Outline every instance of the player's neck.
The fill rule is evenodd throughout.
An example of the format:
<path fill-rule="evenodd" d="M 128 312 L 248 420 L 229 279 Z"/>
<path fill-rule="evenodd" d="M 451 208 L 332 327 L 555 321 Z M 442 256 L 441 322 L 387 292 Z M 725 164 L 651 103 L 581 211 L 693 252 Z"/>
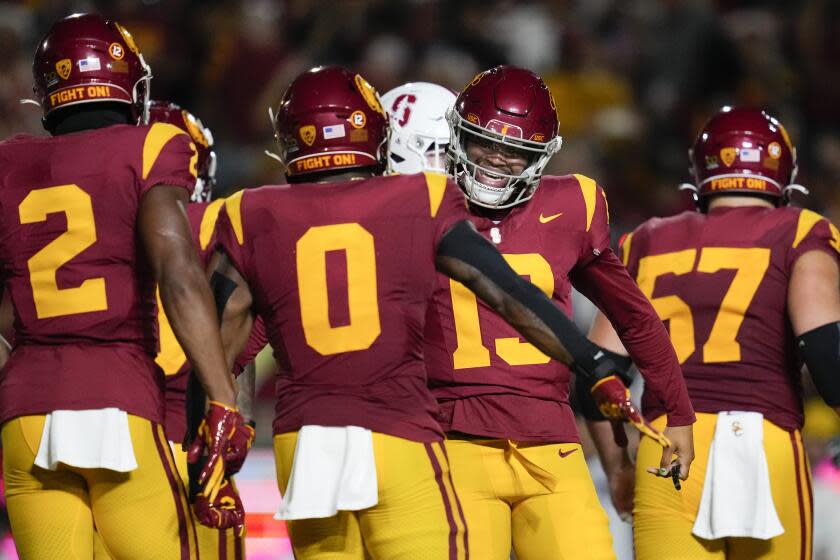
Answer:
<path fill-rule="evenodd" d="M 773 202 L 763 197 L 744 195 L 716 195 L 709 200 L 708 209 L 710 210 L 722 207 L 750 207 L 754 206 L 772 208 L 776 207 Z"/>
<path fill-rule="evenodd" d="M 118 108 L 107 107 L 105 108 L 85 108 L 84 110 L 70 111 L 57 116 L 50 129 L 53 135 L 61 135 L 97 129 L 120 124 L 129 124 L 129 116 L 127 112 Z"/>

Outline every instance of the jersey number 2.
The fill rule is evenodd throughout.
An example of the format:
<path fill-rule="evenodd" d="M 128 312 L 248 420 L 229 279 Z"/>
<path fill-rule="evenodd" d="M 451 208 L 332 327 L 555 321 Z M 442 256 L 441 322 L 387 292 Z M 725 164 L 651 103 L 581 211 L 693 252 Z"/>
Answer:
<path fill-rule="evenodd" d="M 708 339 L 703 346 L 702 362 L 707 363 L 734 362 L 740 360 L 740 346 L 736 339 L 739 330 L 744 320 L 745 314 L 770 264 L 770 248 L 737 248 L 707 247 L 702 249 L 698 261 L 696 248 L 641 258 L 638 265 L 637 282 L 641 290 L 649 299 L 662 320 L 669 320 L 670 337 L 680 363 L 684 363 L 695 351 L 694 319 L 690 308 L 683 299 L 676 295 L 653 297 L 657 277 L 667 274 L 682 275 L 692 272 L 697 261 L 696 271 L 700 273 L 713 273 L 723 270 L 736 270 L 735 276 L 720 305 Z"/>
<path fill-rule="evenodd" d="M 49 214 L 64 213 L 67 221 L 67 230 L 45 246 L 31 257 L 28 262 L 33 297 L 37 318 L 42 319 L 104 310 L 108 309 L 104 277 L 86 279 L 77 287 L 59 288 L 56 279 L 57 270 L 97 241 L 91 196 L 76 185 L 71 184 L 34 190 L 27 195 L 19 206 L 20 224 L 30 224 L 46 221 Z"/>

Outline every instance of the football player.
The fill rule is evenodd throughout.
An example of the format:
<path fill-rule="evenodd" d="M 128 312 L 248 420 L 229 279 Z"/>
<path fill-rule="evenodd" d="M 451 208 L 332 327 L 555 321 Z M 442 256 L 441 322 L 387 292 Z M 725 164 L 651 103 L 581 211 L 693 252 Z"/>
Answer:
<path fill-rule="evenodd" d="M 382 103 L 389 116 L 390 132 L 388 139 L 388 156 L 387 173 L 409 174 L 430 171 L 445 173 L 445 155 L 449 140 L 449 129 L 445 119 L 445 111 L 455 103 L 456 95 L 448 89 L 439 85 L 425 82 L 414 82 L 401 85 L 389 91 L 382 96 Z"/>
<path fill-rule="evenodd" d="M 235 387 L 226 367 L 211 294 L 193 248 L 183 208 L 196 182 L 195 148 L 188 134 L 169 124 L 146 125 L 150 71 L 130 34 L 118 24 L 93 14 L 79 14 L 57 21 L 39 44 L 33 64 L 34 90 L 49 137 L 17 136 L 0 143 L 0 261 L 15 313 L 15 347 L 0 379 L 0 402 L 6 497 L 17 549 L 21 558 L 91 558 L 95 526 L 111 556 L 122 558 L 195 558 L 194 530 L 163 429 L 161 378 L 155 363 L 154 288 L 156 282 L 175 334 L 198 371 L 211 399 L 203 441 L 210 455 L 203 476 L 210 503 L 215 499 L 230 435 L 243 422 L 235 409 Z"/>
<path fill-rule="evenodd" d="M 780 121 L 758 109 L 725 107 L 705 124 L 689 153 L 699 212 L 686 212 L 667 218 L 650 219 L 624 238 L 621 248 L 624 263 L 669 329 L 698 418 L 695 428 L 697 458 L 691 478 L 677 495 L 667 482 L 641 474 L 657 450 L 642 440 L 638 453 L 633 514 L 636 557 L 641 560 L 676 557 L 694 560 L 718 558 L 738 559 L 811 558 L 812 501 L 809 469 L 800 433 L 803 422 L 800 370 L 803 357 L 824 400 L 840 412 L 840 336 L 840 302 L 838 265 L 839 233 L 832 223 L 814 212 L 787 206 L 789 193 L 796 188 L 796 151 Z M 604 316 L 597 316 L 590 335 L 597 343 L 619 353 L 624 351 Z M 643 412 L 657 426 L 663 426 L 665 409 L 658 395 L 644 392 Z M 601 440 L 605 464 L 627 461 L 596 425 L 594 435 Z M 614 482 L 623 496 L 632 496 L 634 479 L 619 475 Z"/>
<path fill-rule="evenodd" d="M 213 135 L 196 117 L 176 104 L 162 101 L 152 101 L 150 105 L 150 122 L 169 123 L 189 133 L 197 149 L 197 182 L 191 198 L 193 202 L 187 206 L 187 216 L 190 224 L 192 236 L 202 264 L 206 267 L 214 245 L 216 221 L 224 201 L 220 199 L 211 202 L 216 170 L 216 155 L 213 149 Z M 160 351 L 155 360 L 166 376 L 166 389 L 165 432 L 173 451 L 178 472 L 185 485 L 189 484 L 187 464 L 187 454 L 182 448 L 187 429 L 185 397 L 190 366 L 173 333 L 167 317 L 159 305 L 158 321 L 159 325 Z M 222 531 L 202 525 L 197 526 L 198 541 L 201 558 L 211 558 L 244 557 L 244 518 L 237 522 L 237 527 Z M 234 370 L 237 375 L 254 376 L 252 359 L 267 343 L 262 321 L 256 321 L 245 351 L 237 359 Z M 244 445 L 250 448 L 254 437 L 253 425 L 247 424 L 239 434 L 245 437 Z M 247 417 L 250 411 L 240 405 L 240 413 Z M 236 493 L 231 479 L 230 492 Z"/>
<path fill-rule="evenodd" d="M 437 405 L 427 388 L 422 346 L 425 315 L 436 277 L 435 267 L 465 284 L 552 357 L 577 366 L 582 373 L 604 377 L 602 384 L 618 390 L 609 395 L 615 405 L 628 402 L 623 384 L 612 374 L 616 366 L 574 330 L 572 323 L 539 290 L 512 271 L 491 244 L 478 235 L 466 219 L 464 196 L 452 181 L 437 173 L 376 177 L 385 162 L 380 150 L 386 135 L 385 114 L 374 89 L 363 78 L 336 66 L 303 72 L 287 89 L 276 115 L 275 129 L 289 184 L 245 191 L 228 198 L 217 228 L 221 250 L 212 281 L 224 310 L 222 328 L 228 356 L 237 355 L 254 312 L 263 317 L 278 363 L 276 416 L 273 424 L 278 485 L 285 498 L 280 514 L 286 520 L 296 558 L 466 558 L 468 529 L 450 477 L 443 435 L 433 415 Z"/>
<path fill-rule="evenodd" d="M 460 283 L 439 275 L 433 305 L 427 317 L 425 357 L 432 389 L 441 407 L 438 419 L 445 430 L 453 477 L 469 528 L 471 553 L 482 559 L 508 559 L 512 547 L 520 560 L 552 558 L 613 558 L 607 515 L 600 505 L 581 449 L 569 397 L 570 370 L 524 340 Z M 662 398 L 669 419 L 664 431 L 671 443 L 653 463 L 671 469 L 672 453 L 677 454 L 681 478 L 686 478 L 693 455 L 691 429 L 694 416 L 676 358 L 660 320 L 609 247 L 608 214 L 605 193 L 592 179 L 581 175 L 543 176 L 543 170 L 561 144 L 553 99 L 543 80 L 532 72 L 512 66 L 499 66 L 477 75 L 463 90 L 446 116 L 451 130 L 448 158 L 451 172 L 469 200 L 470 220 L 497 248 L 516 272 L 527 277 L 568 314 L 571 310 L 571 284 L 589 298 L 614 321 L 645 376 L 650 391 Z"/>

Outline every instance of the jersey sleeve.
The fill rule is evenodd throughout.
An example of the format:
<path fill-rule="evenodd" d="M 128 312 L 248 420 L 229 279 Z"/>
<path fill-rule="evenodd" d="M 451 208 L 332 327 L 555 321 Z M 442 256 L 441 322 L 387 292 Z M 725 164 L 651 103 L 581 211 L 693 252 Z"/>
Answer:
<path fill-rule="evenodd" d="M 663 323 L 649 301 L 639 289 L 621 262 L 611 250 L 607 250 L 587 266 L 576 268 L 570 278 L 575 288 L 594 303 L 607 316 L 646 382 L 646 390 L 650 390 L 665 405 L 668 416 L 668 426 L 682 426 L 695 422 L 695 415 L 677 357 Z"/>
<path fill-rule="evenodd" d="M 223 210 L 219 214 L 215 230 L 216 240 L 215 245 L 216 249 L 223 251 L 228 257 L 242 276 L 247 280 L 249 276 L 251 259 L 249 251 L 250 243 L 246 244 L 243 217 L 244 191 L 240 191 L 225 199 Z"/>
<path fill-rule="evenodd" d="M 610 248 L 609 219 L 608 205 L 605 192 L 592 178 L 577 174 L 573 176 L 578 182 L 584 203 L 585 219 L 585 230 L 584 241 L 581 245 L 581 251 L 578 258 L 577 266 L 584 267 L 601 254 Z"/>
<path fill-rule="evenodd" d="M 840 263 L 840 233 L 835 225 L 821 215 L 803 208 L 799 215 L 795 235 L 789 251 L 787 260 L 788 270 L 792 270 L 793 266 L 800 256 L 810 251 L 816 250 L 826 252 Z"/>
<path fill-rule="evenodd" d="M 444 174 L 425 172 L 424 174 L 429 200 L 429 210 L 434 223 L 434 240 L 436 246 L 445 233 L 456 223 L 468 218 L 465 196 L 456 183 Z"/>
<path fill-rule="evenodd" d="M 139 187 L 141 196 L 151 188 L 157 185 L 169 185 L 182 187 L 191 193 L 195 187 L 197 175 L 196 167 L 197 163 L 197 154 L 195 146 L 188 134 L 176 126 L 166 123 L 155 123 L 148 128 L 143 143 Z"/>
<path fill-rule="evenodd" d="M 622 263 L 632 278 L 637 278 L 639 257 L 643 253 L 647 243 L 648 233 L 643 224 L 632 231 L 622 235 L 618 242 L 618 246 L 615 252 L 616 256 Z"/>
<path fill-rule="evenodd" d="M 204 207 L 200 215 L 196 217 L 194 222 L 191 215 L 191 224 L 194 228 L 193 233 L 203 268 L 208 265 L 216 246 L 217 236 L 217 229 L 218 219 L 224 207 L 225 199 L 217 199 Z"/>

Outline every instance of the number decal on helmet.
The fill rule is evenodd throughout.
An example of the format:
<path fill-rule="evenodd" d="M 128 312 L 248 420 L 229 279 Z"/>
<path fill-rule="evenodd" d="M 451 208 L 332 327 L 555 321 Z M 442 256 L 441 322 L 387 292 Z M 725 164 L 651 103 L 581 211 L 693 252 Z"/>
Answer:
<path fill-rule="evenodd" d="M 366 117 L 364 111 L 358 110 L 352 113 L 349 119 L 350 124 L 353 128 L 358 129 L 364 128 L 366 121 Z"/>
<path fill-rule="evenodd" d="M 123 46 L 116 42 L 114 42 L 109 45 L 108 51 L 111 57 L 115 60 L 123 60 L 125 53 Z"/>

